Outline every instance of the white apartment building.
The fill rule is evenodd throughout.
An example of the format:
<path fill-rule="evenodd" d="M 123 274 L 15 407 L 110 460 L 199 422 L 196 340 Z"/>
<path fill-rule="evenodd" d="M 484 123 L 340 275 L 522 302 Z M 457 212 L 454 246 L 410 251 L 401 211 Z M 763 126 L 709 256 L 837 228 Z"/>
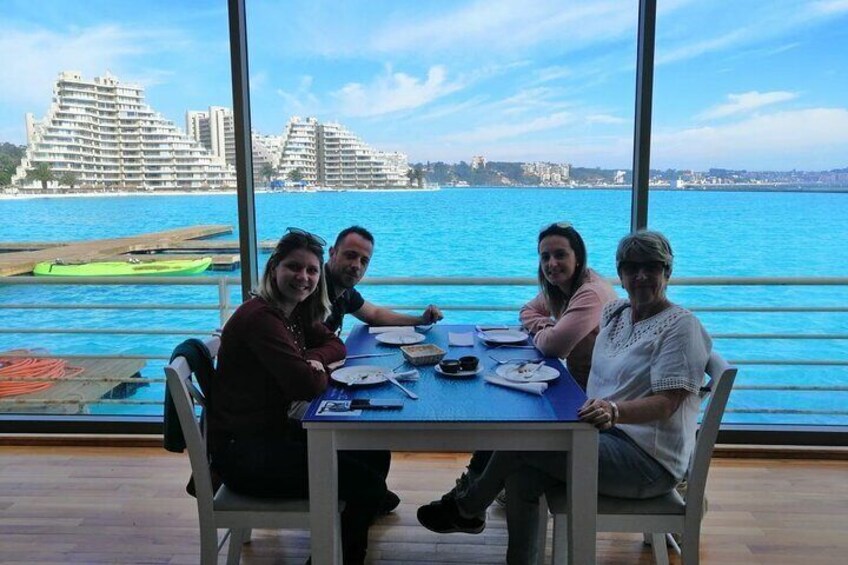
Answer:
<path fill-rule="evenodd" d="M 235 133 L 233 113 L 229 108 L 217 106 L 210 106 L 208 112 L 198 111 L 186 111 L 186 133 L 193 139 L 199 142 L 221 162 L 235 167 L 236 162 L 235 151 Z"/>
<path fill-rule="evenodd" d="M 41 188 L 40 182 L 27 179 L 27 171 L 41 163 L 48 163 L 56 179 L 68 172 L 74 176 L 78 187 L 84 190 L 182 190 L 236 187 L 234 169 L 214 157 L 199 143 L 184 133 L 145 103 L 143 90 L 140 86 L 122 83 L 110 74 L 90 80 L 83 79 L 80 73 L 65 71 L 60 74 L 55 85 L 51 105 L 44 119 L 35 122 L 31 113 L 27 115 L 27 151 L 12 180 L 13 184 L 27 188 Z"/>
<path fill-rule="evenodd" d="M 525 175 L 533 175 L 539 177 L 541 186 L 560 186 L 567 183 L 570 178 L 570 164 L 559 164 L 544 162 L 522 163 L 522 170 Z"/>
<path fill-rule="evenodd" d="M 289 178 L 291 171 L 298 170 L 303 181 L 331 188 L 378 188 L 407 186 L 408 181 L 406 174 L 409 167 L 407 155 L 396 152 L 380 152 L 369 146 L 339 123 L 320 123 L 314 118 L 292 117 L 285 127 L 278 171 L 282 178 Z"/>
<path fill-rule="evenodd" d="M 319 133 L 318 129 L 319 125 L 315 118 L 302 119 L 294 115 L 288 122 L 283 132 L 281 149 L 278 168 L 278 172 L 281 178 L 289 179 L 294 171 L 299 171 L 300 179 L 311 184 L 319 184 L 318 169 L 318 154 L 317 150 Z"/>

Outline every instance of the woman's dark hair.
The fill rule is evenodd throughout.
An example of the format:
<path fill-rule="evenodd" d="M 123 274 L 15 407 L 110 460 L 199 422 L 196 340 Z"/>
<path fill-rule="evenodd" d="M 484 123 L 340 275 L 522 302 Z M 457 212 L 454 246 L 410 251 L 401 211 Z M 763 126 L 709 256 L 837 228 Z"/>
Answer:
<path fill-rule="evenodd" d="M 323 246 L 317 238 L 306 232 L 292 231 L 281 238 L 267 262 L 256 293 L 272 305 L 279 306 L 283 300 L 276 282 L 275 269 L 292 252 L 299 249 L 305 250 L 313 254 L 318 258 L 320 271 L 319 282 L 316 290 L 297 306 L 298 311 L 302 313 L 303 319 L 307 324 L 322 322 L 330 311 L 330 305 L 323 265 Z"/>
<path fill-rule="evenodd" d="M 571 298 L 577 290 L 585 281 L 588 275 L 587 258 L 587 253 L 584 241 L 580 235 L 572 225 L 568 223 L 561 222 L 552 224 L 546 227 L 539 233 L 537 245 L 537 252 L 543 239 L 550 236 L 560 236 L 566 238 L 575 254 L 576 266 L 570 287 L 566 293 L 557 286 L 550 283 L 545 277 L 541 261 L 538 266 L 538 277 L 540 288 L 550 312 L 555 318 L 559 318 L 565 311 Z"/>

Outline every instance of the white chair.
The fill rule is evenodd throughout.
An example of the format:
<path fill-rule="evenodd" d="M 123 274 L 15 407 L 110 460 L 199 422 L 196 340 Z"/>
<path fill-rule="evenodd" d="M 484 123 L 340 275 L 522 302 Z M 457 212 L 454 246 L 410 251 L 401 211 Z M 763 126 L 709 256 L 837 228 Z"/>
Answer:
<path fill-rule="evenodd" d="M 709 396 L 687 474 L 687 488 L 685 499 L 675 490 L 666 495 L 649 499 L 637 500 L 598 496 L 597 515 L 597 531 L 644 533 L 646 540 L 650 539 L 656 564 L 665 565 L 669 563 L 666 544 L 667 534 L 673 533 L 682 534 L 682 564 L 687 565 L 697 565 L 699 560 L 700 534 L 705 487 L 712 455 L 721 420 L 737 371 L 718 354 L 713 352 L 705 369 L 710 380 L 703 390 L 702 396 Z M 567 563 L 567 522 L 566 489 L 559 485 L 546 492 L 547 503 L 554 518 L 553 545 L 553 563 L 559 565 Z M 540 530 L 544 531 L 547 521 L 547 512 L 539 516 L 543 522 Z M 540 561 L 544 552 L 540 550 Z"/>
<path fill-rule="evenodd" d="M 216 565 L 220 549 L 229 537 L 228 565 L 237 565 L 240 560 L 242 545 L 249 542 L 252 528 L 275 529 L 309 529 L 309 501 L 304 499 L 269 499 L 244 496 L 233 492 L 223 485 L 213 493 L 202 415 L 197 419 L 195 404 L 200 405 L 205 411 L 205 400 L 203 394 L 193 382 L 191 369 L 184 357 L 178 357 L 165 368 L 168 389 L 174 402 L 188 451 L 196 493 L 201 543 L 201 565 Z M 221 338 L 213 337 L 205 342 L 214 358 L 217 353 Z M 218 528 L 227 530 L 219 543 L 218 538 Z"/>

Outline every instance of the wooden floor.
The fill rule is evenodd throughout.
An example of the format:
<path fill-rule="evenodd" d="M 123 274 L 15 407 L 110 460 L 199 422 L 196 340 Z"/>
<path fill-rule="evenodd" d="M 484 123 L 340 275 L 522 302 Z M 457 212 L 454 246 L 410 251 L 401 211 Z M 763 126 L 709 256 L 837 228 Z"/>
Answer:
<path fill-rule="evenodd" d="M 32 447 L 0 447 L 0 563 L 80 563 L 197 564 L 199 549 L 194 501 L 182 491 L 189 473 L 187 457 L 148 448 Z M 702 562 L 709 564 L 839 564 L 848 562 L 848 461 L 720 459 L 714 463 L 708 489 L 710 508 L 703 525 Z M 449 487 L 465 463 L 464 455 L 395 454 L 390 485 L 403 499 L 396 513 L 381 520 L 371 531 L 370 563 L 503 563 L 506 538 L 503 512 L 493 505 L 485 533 L 478 535 L 435 535 L 417 524 L 415 508 L 438 496 Z M 255 531 L 253 543 L 245 547 L 242 564 L 302 564 L 308 554 L 308 535 L 304 532 Z M 599 534 L 598 563 L 651 563 L 650 551 L 641 544 L 641 536 Z"/>

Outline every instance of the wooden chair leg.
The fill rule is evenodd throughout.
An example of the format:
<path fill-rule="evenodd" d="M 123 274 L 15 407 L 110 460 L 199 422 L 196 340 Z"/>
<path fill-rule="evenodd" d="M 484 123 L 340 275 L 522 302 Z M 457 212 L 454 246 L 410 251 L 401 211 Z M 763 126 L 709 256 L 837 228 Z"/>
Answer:
<path fill-rule="evenodd" d="M 217 531 L 212 523 L 206 527 L 201 523 L 200 542 L 201 540 L 201 550 L 200 561 L 201 565 L 217 565 L 219 549 Z"/>
<path fill-rule="evenodd" d="M 685 530 L 681 547 L 681 559 L 682 565 L 699 565 L 700 529 L 701 528 L 697 527 L 690 530 Z"/>
<path fill-rule="evenodd" d="M 669 565 L 668 550 L 666 546 L 666 533 L 653 533 L 649 536 L 651 537 L 651 542 L 654 559 L 656 565 Z"/>
<path fill-rule="evenodd" d="M 546 547 L 548 519 L 548 506 L 547 501 L 544 495 L 541 495 L 539 503 L 538 525 L 537 540 L 537 547 L 538 551 L 537 556 L 537 565 L 544 565 L 546 554 Z"/>
<path fill-rule="evenodd" d="M 552 550 L 552 561 L 553 565 L 568 565 L 568 528 L 567 517 L 563 515 L 554 514 Z"/>
<path fill-rule="evenodd" d="M 230 532 L 229 546 L 227 560 L 227 565 L 239 565 L 242 548 L 243 544 L 249 539 L 251 529 L 232 529 Z"/>

